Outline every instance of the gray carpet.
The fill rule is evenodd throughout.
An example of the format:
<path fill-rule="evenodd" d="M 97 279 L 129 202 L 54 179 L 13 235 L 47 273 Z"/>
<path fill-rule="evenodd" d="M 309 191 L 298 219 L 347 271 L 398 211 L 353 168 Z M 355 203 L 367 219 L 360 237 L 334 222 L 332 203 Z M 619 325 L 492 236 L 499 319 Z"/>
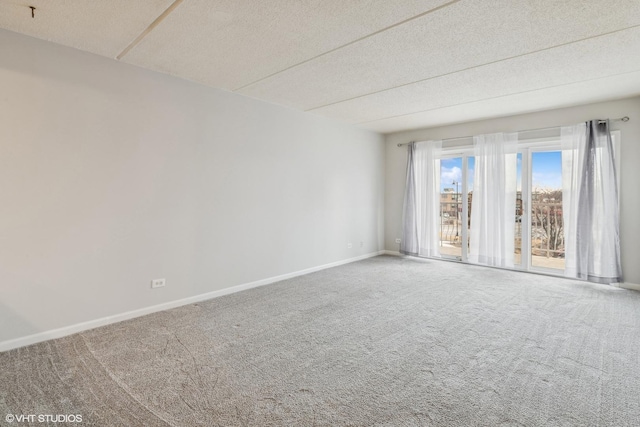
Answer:
<path fill-rule="evenodd" d="M 382 256 L 235 294 L 159 313 L 16 350 L 0 353 L 0 423 L 6 414 L 82 414 L 84 426 L 639 426 L 640 422 L 640 293 L 553 278 L 438 261 L 424 261 Z"/>

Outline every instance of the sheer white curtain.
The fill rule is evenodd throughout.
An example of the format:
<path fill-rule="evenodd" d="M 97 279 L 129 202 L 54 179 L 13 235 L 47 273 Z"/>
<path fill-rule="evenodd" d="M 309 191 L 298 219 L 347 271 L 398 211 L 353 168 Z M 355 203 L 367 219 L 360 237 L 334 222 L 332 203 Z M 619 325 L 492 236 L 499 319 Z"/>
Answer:
<path fill-rule="evenodd" d="M 473 263 L 512 268 L 514 264 L 514 250 L 517 154 L 517 133 L 497 133 L 493 134 L 474 136 L 475 171 L 472 196 L 469 261 Z"/>
<path fill-rule="evenodd" d="M 563 183 L 563 217 L 565 237 L 565 275 L 600 283 L 616 283 L 622 281 L 619 235 L 619 210 L 616 171 L 612 141 L 608 121 L 595 120 L 573 126 L 563 127 L 561 131 Z"/>
<path fill-rule="evenodd" d="M 411 142 L 408 149 L 407 176 L 404 202 L 403 219 L 403 235 L 400 247 L 400 252 L 407 255 L 435 257 L 440 257 L 438 227 L 439 223 L 440 183 L 440 160 L 442 141 Z"/>

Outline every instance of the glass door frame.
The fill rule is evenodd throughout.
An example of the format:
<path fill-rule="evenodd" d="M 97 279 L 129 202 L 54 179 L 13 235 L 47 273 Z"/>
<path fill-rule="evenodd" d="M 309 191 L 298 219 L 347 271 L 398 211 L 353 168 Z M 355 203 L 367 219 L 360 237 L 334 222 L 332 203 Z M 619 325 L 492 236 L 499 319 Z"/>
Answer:
<path fill-rule="evenodd" d="M 440 160 L 447 159 L 461 158 L 462 162 L 461 169 L 461 199 L 457 202 L 463 207 L 460 213 L 461 221 L 461 231 L 460 235 L 461 243 L 461 256 L 440 255 L 442 259 L 451 260 L 468 263 L 468 244 L 469 240 L 468 231 L 468 158 L 473 156 L 473 147 L 466 147 L 443 148 Z M 439 184 L 442 186 L 442 182 Z"/>
<path fill-rule="evenodd" d="M 542 267 L 533 265 L 532 260 L 532 249 L 531 245 L 532 221 L 531 215 L 532 199 L 532 161 L 534 153 L 554 151 L 562 151 L 561 143 L 559 138 L 546 138 L 542 140 L 535 140 L 521 145 L 517 153 L 522 154 L 521 173 L 521 192 L 523 207 L 522 206 L 521 229 L 522 236 L 521 247 L 521 264 L 515 268 L 527 271 L 541 273 L 549 275 L 564 275 L 564 270 Z"/>
<path fill-rule="evenodd" d="M 522 222 L 521 259 L 521 264 L 514 266 L 513 270 L 539 274 L 564 277 L 564 270 L 531 266 L 531 199 L 532 195 L 531 187 L 532 153 L 547 151 L 562 151 L 561 136 L 543 138 L 523 138 L 519 135 L 517 154 L 522 154 L 521 172 Z M 462 232 L 461 256 L 441 256 L 442 259 L 452 260 L 469 264 L 468 259 L 468 249 L 469 239 L 468 226 L 469 222 L 468 213 L 468 171 L 469 157 L 474 157 L 474 152 L 472 138 L 461 138 L 457 140 L 468 140 L 468 144 L 458 144 L 454 147 L 443 147 L 439 160 L 462 157 L 462 210 L 461 214 L 463 227 Z M 621 134 L 619 130 L 611 131 L 615 158 L 618 193 L 620 195 L 620 158 Z M 620 196 L 617 201 L 620 205 Z"/>
<path fill-rule="evenodd" d="M 523 212 L 521 220 L 522 225 L 521 258 L 521 264 L 514 267 L 515 269 L 530 272 L 548 275 L 561 276 L 565 277 L 564 270 L 537 266 L 532 266 L 532 250 L 531 243 L 532 223 L 531 218 L 532 196 L 532 163 L 533 153 L 549 151 L 558 151 L 562 152 L 561 136 L 520 140 L 518 143 L 518 154 L 522 154 L 521 174 L 522 208 Z M 614 153 L 614 159 L 616 166 L 618 194 L 620 194 L 620 130 L 611 131 Z M 618 200 L 620 204 L 621 199 L 619 196 Z"/>

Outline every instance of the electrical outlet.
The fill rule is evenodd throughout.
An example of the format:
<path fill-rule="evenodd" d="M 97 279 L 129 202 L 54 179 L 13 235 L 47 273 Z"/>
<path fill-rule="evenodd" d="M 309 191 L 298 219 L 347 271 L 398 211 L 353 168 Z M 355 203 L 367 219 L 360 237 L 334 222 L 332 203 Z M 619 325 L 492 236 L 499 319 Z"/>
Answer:
<path fill-rule="evenodd" d="M 364 242 L 361 241 L 360 244 L 361 249 L 364 245 Z"/>
<path fill-rule="evenodd" d="M 348 247 L 349 249 L 352 248 L 352 244 L 350 241 L 347 245 L 347 249 Z"/>
<path fill-rule="evenodd" d="M 166 284 L 166 279 L 164 278 L 160 278 L 162 279 L 153 279 L 151 282 L 151 288 L 157 288 L 164 287 Z"/>
<path fill-rule="evenodd" d="M 396 244 L 400 244 L 401 243 L 401 239 L 400 238 L 396 238 L 395 241 Z"/>

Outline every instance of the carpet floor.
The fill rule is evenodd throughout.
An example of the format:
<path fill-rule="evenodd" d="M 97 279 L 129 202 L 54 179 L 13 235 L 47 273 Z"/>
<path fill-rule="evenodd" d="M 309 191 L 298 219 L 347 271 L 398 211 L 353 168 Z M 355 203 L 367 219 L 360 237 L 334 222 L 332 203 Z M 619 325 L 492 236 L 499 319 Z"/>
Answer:
<path fill-rule="evenodd" d="M 562 279 L 445 262 L 381 256 L 242 292 L 158 313 L 0 354 L 0 423 L 6 423 L 5 414 L 80 414 L 83 426 L 636 426 L 640 425 L 640 293 Z"/>

